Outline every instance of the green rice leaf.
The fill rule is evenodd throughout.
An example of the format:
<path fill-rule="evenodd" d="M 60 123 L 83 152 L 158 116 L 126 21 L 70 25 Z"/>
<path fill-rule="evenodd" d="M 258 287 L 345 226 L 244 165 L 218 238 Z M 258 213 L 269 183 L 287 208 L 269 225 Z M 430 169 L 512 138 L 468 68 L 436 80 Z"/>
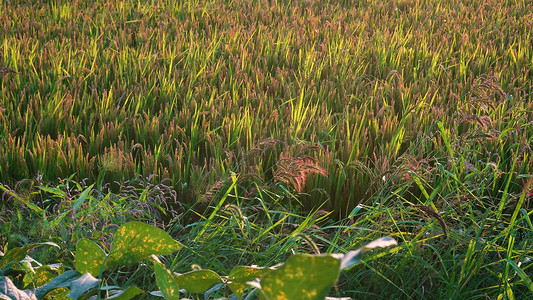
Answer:
<path fill-rule="evenodd" d="M 350 267 L 361 262 L 363 252 L 371 250 L 375 248 L 383 248 L 395 245 L 397 245 L 397 243 L 393 238 L 389 237 L 383 237 L 373 241 L 368 244 L 357 250 L 346 253 L 341 259 L 341 268 L 342 270 Z"/>
<path fill-rule="evenodd" d="M 80 194 L 78 198 L 73 205 L 74 211 L 77 211 L 85 201 L 88 196 L 94 185 L 95 184 L 93 184 L 88 187 Z"/>
<path fill-rule="evenodd" d="M 531 291 L 529 292 L 533 292 L 533 283 L 531 279 L 529 277 L 517 264 L 510 260 L 506 260 L 506 261 L 517 273 L 523 281 L 523 284 Z"/>

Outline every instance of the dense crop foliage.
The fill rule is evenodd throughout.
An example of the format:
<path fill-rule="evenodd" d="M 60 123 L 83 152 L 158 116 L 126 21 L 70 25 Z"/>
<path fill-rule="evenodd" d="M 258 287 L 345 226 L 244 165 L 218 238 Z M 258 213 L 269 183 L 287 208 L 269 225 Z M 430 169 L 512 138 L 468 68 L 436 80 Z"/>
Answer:
<path fill-rule="evenodd" d="M 0 225 L 5 227 L 0 243 L 25 243 L 48 238 L 61 245 L 63 256 L 82 237 L 95 238 L 106 244 L 115 226 L 136 219 L 164 226 L 174 234 L 191 236 L 187 263 L 198 263 L 192 256 L 230 257 L 230 262 L 205 260 L 211 269 L 227 271 L 232 263 L 279 263 L 289 251 L 342 252 L 365 240 L 391 235 L 403 243 L 407 250 L 384 265 L 367 265 L 366 275 L 355 274 L 346 289 L 376 295 L 463 297 L 526 294 L 533 229 L 530 206 L 533 166 L 533 4 L 529 1 L 428 1 L 421 0 L 367 1 L 265 1 L 261 0 L 127 1 L 0 1 L 0 190 Z M 25 219 L 44 226 L 42 231 L 25 231 Z"/>
<path fill-rule="evenodd" d="M 299 3 L 269 1 L 193 2 L 52 1 L 14 5 L 3 1 L 1 64 L 18 72 L 2 78 L 1 181 L 18 180 L 39 174 L 50 180 L 75 174 L 79 178 L 95 179 L 107 167 L 107 179 L 131 178 L 135 173 L 173 178 L 173 183 L 197 191 L 208 182 L 214 183 L 230 170 L 239 171 L 239 160 L 266 138 L 276 138 L 291 144 L 308 143 L 322 147 L 318 155 L 329 174 L 329 178 L 318 178 L 316 186 L 324 189 L 334 202 L 343 207 L 369 197 L 369 189 L 376 189 L 382 174 L 393 173 L 401 162 L 439 158 L 446 163 L 444 141 L 434 122 L 440 119 L 452 145 L 468 145 L 474 157 L 467 160 L 490 162 L 499 153 L 504 169 L 509 169 L 512 159 L 508 147 L 532 131 L 527 118 L 530 114 L 532 63 L 531 11 L 522 1 L 513 4 L 452 1 L 448 3 L 407 1 L 386 3 L 306 1 Z M 528 158 L 520 156 L 517 167 L 523 171 L 529 169 Z"/>

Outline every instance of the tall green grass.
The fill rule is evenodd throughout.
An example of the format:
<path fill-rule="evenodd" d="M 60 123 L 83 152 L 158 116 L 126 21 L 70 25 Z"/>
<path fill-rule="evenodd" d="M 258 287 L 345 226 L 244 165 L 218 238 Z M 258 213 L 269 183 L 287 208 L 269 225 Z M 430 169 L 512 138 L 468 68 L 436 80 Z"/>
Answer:
<path fill-rule="evenodd" d="M 116 161 L 114 171 L 105 173 L 109 180 L 156 174 L 197 193 L 207 180 L 212 183 L 228 174 L 228 170 L 239 171 L 239 162 L 234 159 L 250 151 L 264 139 L 273 137 L 293 145 L 302 141 L 321 146 L 323 150 L 318 156 L 329 174 L 328 178 L 316 178 L 315 187 L 327 192 L 317 202 L 330 200 L 330 208 L 341 213 L 368 199 L 384 175 L 398 167 L 406 158 L 420 161 L 428 158 L 444 160 L 442 132 L 435 127 L 435 120 L 441 122 L 452 146 L 483 129 L 496 139 L 477 160 L 490 159 L 489 152 L 509 157 L 509 146 L 504 139 L 507 134 L 520 136 L 531 132 L 527 118 L 531 116 L 531 59 L 529 24 L 531 12 L 525 2 L 505 3 L 411 1 L 375 2 L 321 2 L 233 1 L 228 4 L 214 1 L 180 2 L 96 2 L 90 5 L 84 2 L 53 1 L 45 3 L 11 5 L 3 2 L 1 64 L 18 72 L 2 78 L 2 151 L 0 179 L 4 181 L 18 180 L 42 174 L 47 181 L 72 175 L 95 181 L 108 161 Z M 475 124 L 476 117 L 491 121 L 489 126 Z M 529 168 L 528 157 L 518 162 L 518 168 Z M 422 137 L 429 134 L 435 136 L 433 143 Z"/>

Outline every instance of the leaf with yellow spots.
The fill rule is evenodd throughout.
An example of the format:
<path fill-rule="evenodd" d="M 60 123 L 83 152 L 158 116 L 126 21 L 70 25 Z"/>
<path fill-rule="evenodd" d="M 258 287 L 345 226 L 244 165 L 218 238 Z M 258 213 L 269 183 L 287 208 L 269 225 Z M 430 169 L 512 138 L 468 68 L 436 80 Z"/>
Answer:
<path fill-rule="evenodd" d="M 174 275 L 161 263 L 154 260 L 153 259 L 156 281 L 157 285 L 165 299 L 179 299 L 179 287 Z"/>
<path fill-rule="evenodd" d="M 53 246 L 58 248 L 60 247 L 56 244 L 51 242 L 45 242 L 41 243 L 38 243 L 30 244 L 20 248 L 12 248 L 8 250 L 0 260 L 0 269 L 1 269 L 9 263 L 14 262 L 18 262 L 24 259 L 26 256 L 29 250 L 39 246 L 48 245 Z"/>
<path fill-rule="evenodd" d="M 272 269 L 267 268 L 251 267 L 242 266 L 238 266 L 233 268 L 228 277 L 228 285 L 232 292 L 241 300 L 243 294 L 245 290 L 248 285 L 246 283 L 254 280 L 260 278 Z"/>
<path fill-rule="evenodd" d="M 24 288 L 34 288 L 38 286 L 41 286 L 49 282 L 59 275 L 59 274 L 63 272 L 63 264 L 57 264 L 55 265 L 45 265 L 37 268 L 33 268 L 34 272 L 26 272 L 23 278 Z"/>
<path fill-rule="evenodd" d="M 106 266 L 112 268 L 118 265 L 128 265 L 133 264 L 152 255 L 167 255 L 182 248 L 182 245 L 171 237 L 168 233 L 156 227 L 141 222 L 133 221 L 120 226 L 115 234 L 110 253 Z"/>
<path fill-rule="evenodd" d="M 324 299 L 331 288 L 337 279 L 340 271 L 340 260 L 332 256 L 328 255 L 320 256 L 322 255 L 294 255 L 289 258 L 285 264 L 276 270 L 270 272 L 263 276 L 260 282 L 261 287 L 260 292 L 260 299 Z"/>
<path fill-rule="evenodd" d="M 219 275 L 215 272 L 211 270 L 200 270 L 192 271 L 187 273 L 176 275 L 175 276 L 177 282 L 180 287 L 192 293 L 202 293 L 208 290 L 215 285 L 223 282 Z"/>
<path fill-rule="evenodd" d="M 97 277 L 99 276 L 102 265 L 104 263 L 106 256 L 105 252 L 94 242 L 87 239 L 83 238 L 78 241 L 76 246 L 75 263 L 74 263 L 76 271 L 82 274 L 86 273 L 90 273 L 92 276 Z"/>

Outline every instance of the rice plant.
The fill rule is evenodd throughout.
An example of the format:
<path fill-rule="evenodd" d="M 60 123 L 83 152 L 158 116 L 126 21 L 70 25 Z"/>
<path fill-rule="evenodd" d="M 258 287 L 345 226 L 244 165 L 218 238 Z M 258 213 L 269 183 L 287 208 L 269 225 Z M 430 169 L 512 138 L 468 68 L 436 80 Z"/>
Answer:
<path fill-rule="evenodd" d="M 80 238 L 92 238 L 106 245 L 118 226 L 135 219 L 162 227 L 185 244 L 187 259 L 165 263 L 173 271 L 182 272 L 197 262 L 225 275 L 237 264 L 276 265 L 293 253 L 339 253 L 389 234 L 401 243 L 378 260 L 369 260 L 362 269 L 344 272 L 335 291 L 336 296 L 418 298 L 526 298 L 530 296 L 531 194 L 533 118 L 533 38 L 531 34 L 533 14 L 530 1 L 380 1 L 172 0 L 150 1 L 55 1 L 35 2 L 0 0 L 0 229 L 0 249 L 51 240 L 63 249 L 37 247 L 43 257 L 59 258 L 67 264 L 73 260 L 69 253 Z M 140 285 L 154 285 L 143 268 L 130 278 Z M 107 278 L 110 282 L 123 280 L 120 276 Z"/>

